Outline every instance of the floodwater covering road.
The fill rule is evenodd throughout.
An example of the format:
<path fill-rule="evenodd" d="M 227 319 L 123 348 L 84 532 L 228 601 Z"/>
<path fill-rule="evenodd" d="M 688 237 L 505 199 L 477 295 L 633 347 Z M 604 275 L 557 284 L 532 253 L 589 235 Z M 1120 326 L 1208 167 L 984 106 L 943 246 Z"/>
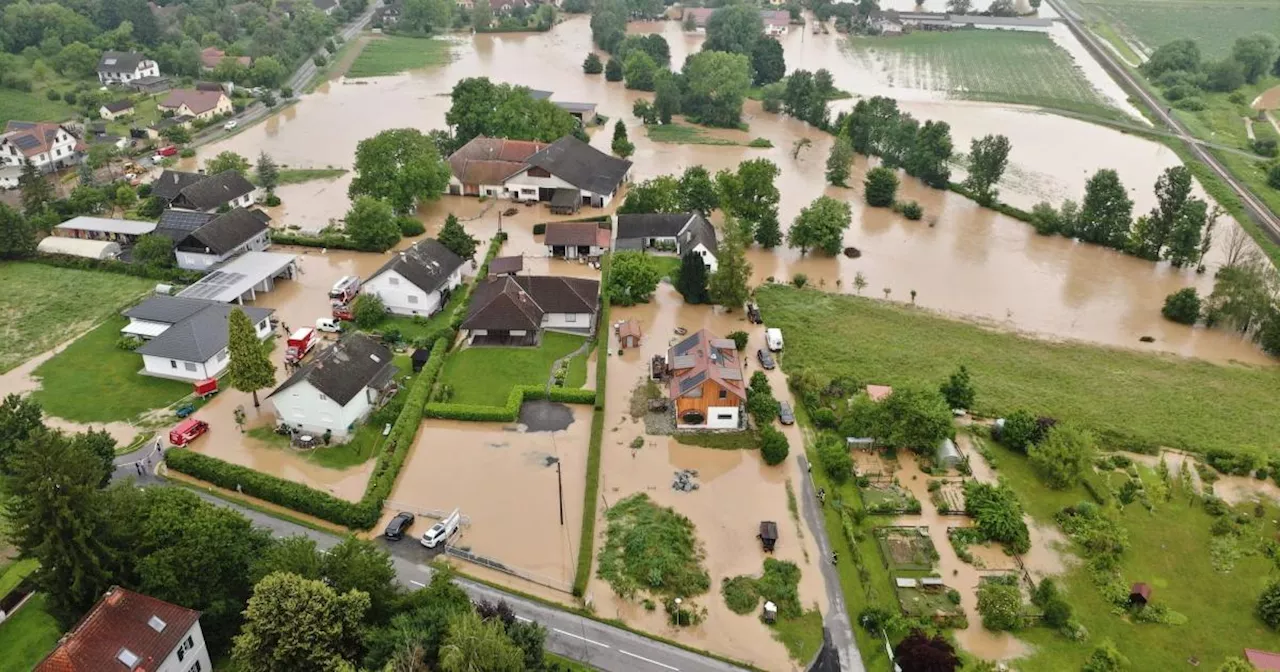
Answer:
<path fill-rule="evenodd" d="M 447 65 L 390 77 L 332 81 L 257 127 L 200 149 L 201 160 L 228 149 L 251 157 L 264 150 L 280 163 L 298 167 L 351 166 L 357 142 L 386 128 L 413 127 L 424 131 L 443 127 L 451 88 L 461 77 L 478 76 L 554 91 L 553 100 L 594 102 L 609 119 L 624 119 L 635 147 L 633 177 L 639 180 L 701 164 L 714 171 L 760 156 L 779 164 L 780 218 L 785 226 L 808 203 L 823 193 L 852 203 L 855 219 L 844 240 L 864 253 L 860 259 L 803 257 L 795 249 L 751 250 L 755 281 L 790 278 L 799 272 L 829 291 L 852 292 L 854 274 L 863 273 L 870 294 L 904 300 L 914 288 L 921 306 L 996 326 L 1056 339 L 1074 339 L 1130 348 L 1170 352 L 1222 362 L 1269 363 L 1255 345 L 1225 331 L 1190 328 L 1164 320 L 1158 311 L 1166 295 L 1189 285 L 1207 293 L 1221 255 L 1214 249 L 1206 260 L 1209 271 L 1201 275 L 1060 238 L 1038 237 L 1028 225 L 983 208 L 955 194 L 934 190 L 906 177 L 899 197 L 920 201 L 926 213 L 924 222 L 910 222 L 887 210 L 866 208 L 859 189 L 824 187 L 824 164 L 832 138 L 800 121 L 763 112 L 757 102 L 747 102 L 745 138 L 764 137 L 773 142 L 773 149 L 653 143 L 630 112 L 633 101 L 650 96 L 580 72 L 581 60 L 591 48 L 587 17 L 572 17 L 545 34 L 488 34 L 454 40 L 454 60 Z M 919 118 L 948 121 L 958 150 L 966 149 L 971 138 L 995 132 L 1009 136 L 1013 146 L 1001 199 L 1020 207 L 1082 195 L 1085 181 L 1097 168 L 1115 168 L 1131 191 L 1137 213 L 1155 205 L 1151 187 L 1161 171 L 1178 163 L 1178 157 L 1164 146 L 1107 128 L 1026 108 L 941 100 L 938 93 L 894 90 L 894 95 L 910 99 L 901 106 Z M 789 68 L 831 69 L 837 86 L 858 94 L 884 93 L 840 48 L 840 37 L 796 30 L 782 37 Z M 328 183 L 284 186 L 277 224 L 315 230 L 344 215 L 351 173 Z M 678 21 L 632 24 L 632 32 L 661 32 L 670 44 L 675 65 L 700 46 L 703 37 L 682 32 Z M 545 217 L 545 210 L 522 210 L 510 228 L 527 227 Z M 444 213 L 440 204 L 430 204 L 419 213 L 432 227 Z M 593 144 L 607 152 L 610 132 L 594 131 Z M 869 165 L 859 158 L 850 184 L 858 184 Z M 1237 224 L 1224 218 L 1216 229 L 1220 240 Z M 813 143 L 793 157 L 793 147 L 804 138 Z M 496 207 L 481 217 L 495 230 Z M 1105 90 L 1107 79 L 1094 82 Z"/>

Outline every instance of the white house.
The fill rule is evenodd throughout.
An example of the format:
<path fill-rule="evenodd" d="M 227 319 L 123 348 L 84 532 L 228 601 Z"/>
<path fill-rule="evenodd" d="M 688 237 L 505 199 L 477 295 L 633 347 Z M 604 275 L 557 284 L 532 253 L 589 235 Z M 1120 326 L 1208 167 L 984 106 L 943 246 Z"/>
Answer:
<path fill-rule="evenodd" d="M 357 424 L 364 420 L 380 403 L 394 384 L 393 379 L 396 369 L 392 364 L 392 351 L 364 333 L 353 333 L 343 337 L 338 343 L 314 356 L 268 396 L 279 421 L 299 431 L 320 435 L 329 432 L 338 440 L 349 437 Z"/>
<path fill-rule="evenodd" d="M 267 250 L 271 243 L 269 236 L 269 217 L 260 210 L 237 208 L 217 216 L 180 239 L 176 240 L 175 253 L 178 267 L 189 270 L 207 270 L 242 252 Z"/>
<path fill-rule="evenodd" d="M 473 345 L 497 345 L 528 346 L 537 345 L 543 331 L 549 330 L 587 336 L 594 332 L 599 300 L 599 282 L 591 279 L 550 276 L 501 276 L 491 278 L 477 285 L 473 291 L 468 314 L 460 327 L 467 332 L 468 342 Z"/>
<path fill-rule="evenodd" d="M 157 109 L 162 112 L 171 112 L 176 116 L 188 116 L 196 119 L 207 120 L 219 115 L 231 114 L 234 110 L 233 105 L 228 97 L 221 91 L 189 89 L 171 90 L 167 97 L 157 104 Z"/>
<path fill-rule="evenodd" d="M 503 183 L 507 178 L 525 168 L 530 157 L 548 146 L 544 143 L 477 136 L 449 156 L 448 161 L 451 173 L 447 193 L 454 195 L 467 195 L 497 197 L 507 195 Z"/>
<path fill-rule="evenodd" d="M 565 136 L 526 159 L 526 166 L 506 179 L 503 184 L 508 196 L 516 201 L 551 201 L 558 191 L 573 192 L 578 203 L 601 208 L 608 207 L 618 190 L 628 178 L 632 163 L 606 154 L 571 136 Z"/>
<path fill-rule="evenodd" d="M 148 59 L 141 54 L 134 52 L 104 51 L 97 68 L 97 74 L 102 84 L 126 84 L 145 77 L 159 77 L 160 70 L 156 61 Z"/>
<path fill-rule="evenodd" d="M 248 306 L 240 306 L 204 299 L 156 295 L 123 312 L 131 320 L 121 331 L 122 335 L 137 337 L 146 341 L 135 351 L 143 357 L 143 373 L 159 377 L 195 381 L 218 376 L 229 364 L 228 343 L 228 319 L 232 309 L 242 309 L 254 324 L 256 336 L 264 340 L 271 334 L 270 316 L 273 310 Z"/>
<path fill-rule="evenodd" d="M 192 179 L 189 174 L 176 173 L 176 171 L 166 171 L 157 182 L 162 182 L 166 174 L 187 175 L 181 181 L 186 182 L 169 201 L 170 207 L 179 209 L 210 213 L 220 210 L 225 206 L 229 208 L 246 208 L 252 205 L 262 192 L 236 170 L 229 169 L 212 176 L 195 175 L 197 179 Z M 163 198 L 169 194 L 166 190 L 164 195 L 158 194 Z M 158 184 L 155 190 L 162 191 Z"/>
<path fill-rule="evenodd" d="M 658 251 L 682 255 L 692 252 L 701 256 L 709 272 L 715 272 L 718 267 L 717 256 L 718 250 L 717 237 L 714 227 L 697 212 L 683 213 L 616 214 L 613 219 L 616 233 L 615 248 L 619 250 Z"/>
<path fill-rule="evenodd" d="M 17 187 L 17 178 L 24 164 L 29 161 L 40 171 L 46 173 L 77 164 L 81 159 L 86 146 L 61 124 L 42 122 L 9 121 L 0 137 L 0 174 L 7 176 L 1 186 L 12 188 Z"/>
<path fill-rule="evenodd" d="M 122 99 L 104 104 L 99 108 L 99 114 L 103 119 L 110 120 L 132 115 L 135 110 L 133 102 L 128 99 Z"/>
<path fill-rule="evenodd" d="M 449 294 L 461 284 L 463 260 L 436 240 L 427 238 L 406 249 L 392 253 L 392 258 L 370 277 L 361 287 L 361 292 L 378 296 L 389 312 L 400 315 L 417 316 L 429 316 L 439 311 L 448 300 Z"/>
<path fill-rule="evenodd" d="M 784 35 L 788 32 L 790 24 L 790 12 L 783 10 L 761 10 L 760 14 L 764 29 L 764 34 L 771 36 L 779 36 Z"/>
<path fill-rule="evenodd" d="M 114 585 L 71 630 L 60 639 L 56 647 L 34 669 L 38 672 L 60 672 L 88 670 L 110 670 L 158 672 L 207 672 L 213 669 L 199 621 L 199 612 L 119 587 Z"/>
<path fill-rule="evenodd" d="M 546 224 L 544 242 L 549 256 L 570 259 L 599 257 L 610 248 L 612 234 L 610 229 L 602 227 L 598 222 L 552 222 Z"/>

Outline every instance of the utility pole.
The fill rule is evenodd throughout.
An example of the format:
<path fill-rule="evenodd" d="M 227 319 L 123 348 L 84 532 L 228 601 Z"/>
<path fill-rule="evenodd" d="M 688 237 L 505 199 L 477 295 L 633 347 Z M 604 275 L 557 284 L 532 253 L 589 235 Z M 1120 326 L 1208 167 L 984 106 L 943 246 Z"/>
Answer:
<path fill-rule="evenodd" d="M 564 508 L 563 489 L 562 476 L 561 461 L 559 457 L 554 457 L 553 459 L 557 470 L 557 477 L 559 504 L 560 525 L 564 526 L 565 522 Z"/>

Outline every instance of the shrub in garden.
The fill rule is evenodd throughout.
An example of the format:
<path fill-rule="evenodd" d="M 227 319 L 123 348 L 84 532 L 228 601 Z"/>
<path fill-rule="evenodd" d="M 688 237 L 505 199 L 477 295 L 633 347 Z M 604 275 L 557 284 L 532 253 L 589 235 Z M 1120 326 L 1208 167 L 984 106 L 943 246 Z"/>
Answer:
<path fill-rule="evenodd" d="M 1011 577 L 1013 581 L 1008 581 L 1003 577 L 993 577 L 982 582 L 977 593 L 977 609 L 982 618 L 982 624 L 986 629 L 994 631 L 1013 631 L 1021 629 L 1025 624 L 1021 593 L 1016 583 L 1016 577 Z"/>
<path fill-rule="evenodd" d="M 1001 443 L 1014 450 L 1025 454 L 1032 443 L 1037 431 L 1036 417 L 1027 411 L 1020 409 L 1006 416 L 1000 439 Z"/>
<path fill-rule="evenodd" d="M 837 485 L 845 483 L 849 480 L 853 472 L 852 460 L 850 456 L 844 439 L 837 435 L 824 432 L 819 438 L 817 448 L 819 460 L 824 470 L 832 481 Z"/>
<path fill-rule="evenodd" d="M 901 214 L 908 220 L 917 221 L 922 219 L 924 212 L 922 206 L 917 202 L 913 200 L 895 204 L 894 209 Z"/>
<path fill-rule="evenodd" d="M 425 232 L 425 228 L 421 221 L 413 217 L 407 216 L 401 216 L 396 218 L 396 222 L 400 230 L 402 236 L 409 237 L 421 235 Z"/>
<path fill-rule="evenodd" d="M 773 466 L 782 463 L 789 455 L 789 443 L 784 433 L 778 430 L 771 425 L 766 425 L 761 430 L 761 451 L 762 457 L 766 464 Z"/>
<path fill-rule="evenodd" d="M 746 349 L 749 339 L 749 335 L 747 332 L 739 330 L 740 331 L 735 331 L 729 334 L 729 338 L 734 341 L 736 350 L 740 352 Z"/>
<path fill-rule="evenodd" d="M 792 283 L 796 288 L 803 288 L 808 283 L 808 278 L 806 274 L 802 273 L 798 273 L 793 276 Z"/>
<path fill-rule="evenodd" d="M 1194 325 L 1199 319 L 1201 311 L 1201 301 L 1197 291 L 1194 287 L 1188 287 L 1170 294 L 1166 298 L 1161 313 L 1167 319 L 1181 324 Z"/>
<path fill-rule="evenodd" d="M 1256 614 L 1265 624 L 1273 630 L 1280 630 L 1280 581 L 1271 581 L 1260 596 L 1256 606 Z"/>

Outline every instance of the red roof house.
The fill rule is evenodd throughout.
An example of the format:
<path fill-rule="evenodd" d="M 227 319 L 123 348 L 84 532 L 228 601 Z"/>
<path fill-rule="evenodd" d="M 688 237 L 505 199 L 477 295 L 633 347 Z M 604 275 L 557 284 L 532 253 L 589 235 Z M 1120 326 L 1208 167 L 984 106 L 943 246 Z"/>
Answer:
<path fill-rule="evenodd" d="M 118 672 L 124 670 L 143 672 L 171 669 L 212 669 L 209 654 L 199 624 L 199 612 L 118 587 L 112 587 L 103 597 L 35 668 L 37 672 Z"/>

